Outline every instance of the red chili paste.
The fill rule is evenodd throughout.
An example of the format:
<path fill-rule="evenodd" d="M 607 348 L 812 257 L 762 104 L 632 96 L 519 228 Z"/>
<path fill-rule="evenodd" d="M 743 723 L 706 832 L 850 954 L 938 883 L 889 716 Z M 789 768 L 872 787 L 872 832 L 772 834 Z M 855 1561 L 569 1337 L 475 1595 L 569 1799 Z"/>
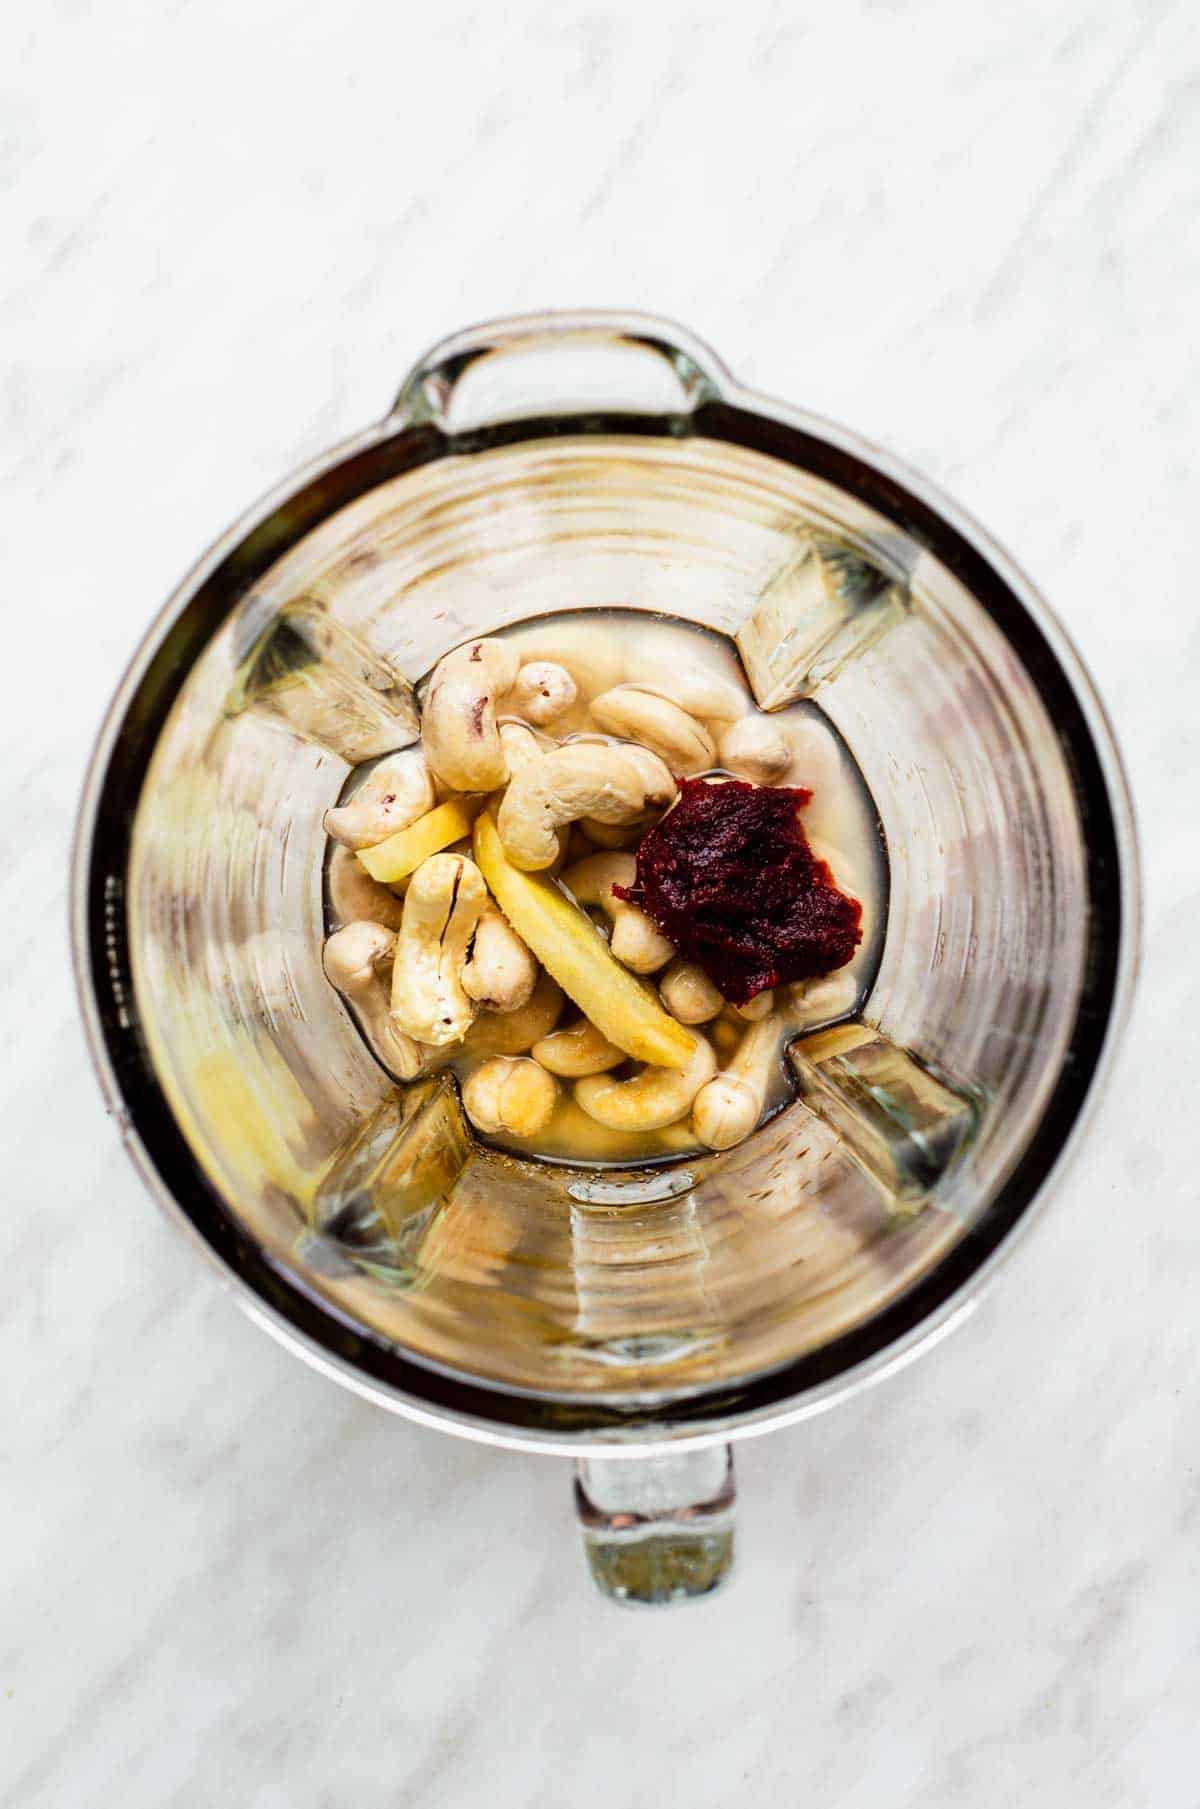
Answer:
<path fill-rule="evenodd" d="M 827 974 L 849 961 L 861 939 L 861 904 L 838 890 L 831 869 L 811 851 L 797 812 L 813 795 L 804 788 L 758 787 L 737 780 L 717 784 L 684 779 L 676 807 L 645 836 L 638 850 L 636 884 L 613 892 L 644 909 L 684 958 L 699 964 L 729 1002 L 740 1005 L 775 985 Z"/>

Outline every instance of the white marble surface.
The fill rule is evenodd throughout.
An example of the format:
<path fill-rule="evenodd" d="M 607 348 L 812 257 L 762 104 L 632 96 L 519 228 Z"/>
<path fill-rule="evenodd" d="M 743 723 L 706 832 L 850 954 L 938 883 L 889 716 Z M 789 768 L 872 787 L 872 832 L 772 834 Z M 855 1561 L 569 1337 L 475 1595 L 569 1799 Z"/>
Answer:
<path fill-rule="evenodd" d="M 792 1803 L 873 1809 L 1021 1803 L 1056 1809 L 1188 1809 L 1197 1802 L 1200 1709 L 1196 1105 L 1200 884 L 1196 708 L 1198 25 L 1189 0 L 799 5 L 430 7 L 51 0 L 5 12 L 2 131 L 5 591 L 2 1068 L 7 1157 L 0 1234 L 0 1800 L 23 1808 L 238 1809 Z M 61 934 L 67 837 L 91 733 L 129 650 L 175 578 L 246 501 L 293 465 L 381 411 L 408 361 L 444 329 L 494 312 L 569 304 L 645 305 L 690 322 L 751 382 L 855 424 L 939 477 L 1007 542 L 1062 611 L 1110 702 L 1131 768 L 1150 871 L 1144 987 L 1110 1104 L 1053 1212 L 967 1327 L 903 1376 L 807 1427 L 742 1448 L 741 1576 L 722 1600 L 677 1616 L 622 1616 L 589 1593 L 560 1465 L 462 1445 L 371 1411 L 303 1369 L 243 1321 L 144 1197 L 102 1112 L 76 1023 Z"/>

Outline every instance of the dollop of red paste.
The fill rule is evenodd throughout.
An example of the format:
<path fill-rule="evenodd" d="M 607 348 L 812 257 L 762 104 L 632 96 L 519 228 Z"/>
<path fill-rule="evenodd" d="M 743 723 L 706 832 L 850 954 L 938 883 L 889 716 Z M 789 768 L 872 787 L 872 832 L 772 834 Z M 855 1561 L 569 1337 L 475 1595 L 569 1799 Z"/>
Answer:
<path fill-rule="evenodd" d="M 613 892 L 645 910 L 683 957 L 700 965 L 729 1002 L 740 1005 L 775 985 L 828 974 L 849 961 L 861 939 L 861 903 L 841 892 L 828 865 L 812 854 L 798 814 L 813 794 L 804 788 L 758 787 L 737 780 L 719 783 L 684 779 L 676 807 L 645 836 L 638 850 L 636 884 Z"/>

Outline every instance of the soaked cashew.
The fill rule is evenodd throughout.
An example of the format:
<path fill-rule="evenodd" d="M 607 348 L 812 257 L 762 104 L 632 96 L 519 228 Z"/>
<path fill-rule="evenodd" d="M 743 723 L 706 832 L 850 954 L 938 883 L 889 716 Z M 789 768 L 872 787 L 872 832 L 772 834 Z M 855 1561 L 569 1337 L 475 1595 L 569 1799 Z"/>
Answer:
<path fill-rule="evenodd" d="M 347 804 L 326 810 L 323 823 L 327 835 L 346 847 L 355 850 L 374 846 L 432 809 L 434 802 L 433 786 L 421 746 L 412 746 L 383 761 Z"/>
<path fill-rule="evenodd" d="M 699 1090 L 694 1103 L 692 1123 L 698 1139 L 710 1149 L 725 1150 L 742 1141 L 755 1129 L 762 1115 L 769 1078 L 778 1059 L 786 1012 L 762 1018 L 748 1029 L 728 1066 Z"/>
<path fill-rule="evenodd" d="M 589 818 L 581 819 L 580 826 L 583 833 L 594 846 L 604 849 L 627 849 L 636 847 L 649 827 L 673 804 L 678 794 L 678 789 L 666 763 L 650 750 L 636 743 L 622 743 L 619 751 L 639 769 L 645 788 L 645 802 L 643 810 L 630 825 L 610 825 Z"/>
<path fill-rule="evenodd" d="M 577 742 L 558 747 L 539 762 L 519 771 L 508 784 L 495 821 L 506 852 L 513 865 L 526 870 L 539 870 L 550 866 L 560 850 L 557 830 L 585 816 L 607 823 L 631 822 L 644 808 L 645 789 L 638 768 L 612 745 Z"/>
<path fill-rule="evenodd" d="M 648 824 L 640 822 L 625 826 L 604 824 L 588 819 L 582 819 L 579 824 L 582 846 L 577 845 L 576 858 L 585 858 L 597 849 L 612 851 L 626 851 L 636 848 L 646 832 Z"/>
<path fill-rule="evenodd" d="M 746 707 L 747 696 L 735 683 L 716 674 L 693 670 L 672 671 L 648 680 L 640 670 L 627 673 L 628 681 L 639 689 L 673 702 L 694 717 L 711 719 L 718 722 L 733 721 L 742 715 Z"/>
<path fill-rule="evenodd" d="M 462 972 L 462 984 L 467 996 L 488 1010 L 505 1013 L 518 1009 L 528 1003 L 537 978 L 538 964 L 522 939 L 493 904 L 488 903 L 478 921 L 470 957 Z"/>
<path fill-rule="evenodd" d="M 577 1079 L 574 1090 L 576 1102 L 589 1116 L 614 1129 L 629 1131 L 650 1131 L 673 1124 L 686 1115 L 699 1091 L 713 1077 L 717 1059 L 706 1037 L 697 1034 L 695 1052 L 685 1067 L 677 1069 L 645 1068 L 631 1079 L 619 1080 L 606 1073 Z"/>
<path fill-rule="evenodd" d="M 527 1057 L 514 1058 L 501 1056 L 487 1061 L 468 1078 L 462 1089 L 462 1104 L 469 1121 L 486 1134 L 506 1133 L 522 1136 L 534 1136 L 544 1130 L 552 1117 L 559 1093 L 558 1082 L 537 1061 Z"/>
<path fill-rule="evenodd" d="M 659 983 L 659 993 L 666 1008 L 679 1022 L 689 1025 L 710 1022 L 722 1009 L 725 1002 L 721 993 L 698 964 L 677 958 L 671 963 Z"/>
<path fill-rule="evenodd" d="M 599 844 L 592 841 L 586 832 L 583 823 L 573 824 L 566 835 L 566 846 L 565 850 L 567 862 L 572 862 L 585 858 L 591 854 Z M 609 826 L 599 826 L 607 830 Z"/>
<path fill-rule="evenodd" d="M 789 741 L 775 723 L 760 715 L 748 715 L 724 730 L 719 739 L 718 748 L 721 765 L 740 777 L 760 785 L 774 785 L 780 782 L 792 764 L 793 752 Z"/>
<path fill-rule="evenodd" d="M 525 723 L 501 722 L 499 731 L 510 779 L 540 763 L 551 749 Z M 552 877 L 558 872 L 568 857 L 568 834 L 564 831 L 557 831 L 558 850 L 554 859 L 545 871 Z"/>
<path fill-rule="evenodd" d="M 614 825 L 586 818 L 580 820 L 580 829 L 594 846 L 605 849 L 625 849 L 637 846 L 648 827 L 674 803 L 678 794 L 677 786 L 669 768 L 659 755 L 636 742 L 623 742 L 619 748 L 620 754 L 638 769 L 644 788 L 644 808 L 633 821 L 627 824 Z"/>
<path fill-rule="evenodd" d="M 655 972 L 666 964 L 674 954 L 674 947 L 658 930 L 649 916 L 638 907 L 614 895 L 613 886 L 631 887 L 636 881 L 637 863 L 633 853 L 596 853 L 564 870 L 561 881 L 581 904 L 602 908 L 611 923 L 610 947 L 613 955 L 634 973 L 645 974 Z"/>
<path fill-rule="evenodd" d="M 666 698 L 688 712 L 689 716 L 709 716 L 713 722 L 734 722 L 746 709 L 746 691 L 731 678 L 724 678 L 699 666 L 672 666 L 664 670 L 664 660 L 638 638 L 624 663 L 624 679 L 638 689 Z"/>
<path fill-rule="evenodd" d="M 716 749 L 712 738 L 704 727 L 678 705 L 668 699 L 629 685 L 622 685 L 600 695 L 591 703 L 593 718 L 602 729 L 641 743 L 662 757 L 673 773 L 685 775 L 706 769 L 715 763 Z"/>
<path fill-rule="evenodd" d="M 758 994 L 743 1005 L 732 1007 L 737 1016 L 747 1022 L 756 1022 L 770 1015 L 776 1006 L 774 992 L 769 989 Z"/>
<path fill-rule="evenodd" d="M 838 788 L 839 756 L 836 738 L 832 730 L 818 719 L 806 715 L 789 720 L 788 733 L 794 759 L 788 782 L 811 789 L 815 798 L 808 811 L 818 809 L 828 798 L 836 796 Z"/>
<path fill-rule="evenodd" d="M 626 1058 L 624 1051 L 608 1041 L 590 1020 L 581 1017 L 578 1021 L 541 1039 L 533 1045 L 532 1054 L 550 1073 L 569 1078 L 578 1078 L 605 1072 L 623 1063 Z"/>
<path fill-rule="evenodd" d="M 663 759 L 649 748 L 635 742 L 623 743 L 619 751 L 636 766 L 642 778 L 645 793 L 644 808 L 649 813 L 664 812 L 676 801 L 678 789 L 670 768 Z"/>
<path fill-rule="evenodd" d="M 486 792 L 500 787 L 507 776 L 496 716 L 496 699 L 511 688 L 518 672 L 519 657 L 515 649 L 500 640 L 481 639 L 453 650 L 438 663 L 430 681 L 421 721 L 427 766 L 436 776 L 461 792 Z"/>
<path fill-rule="evenodd" d="M 507 771 L 510 778 L 542 759 L 546 750 L 532 730 L 523 723 L 509 722 L 500 722 L 498 731 Z"/>
<path fill-rule="evenodd" d="M 854 1009 L 858 998 L 859 986 L 857 979 L 851 973 L 841 970 L 832 974 L 808 981 L 795 984 L 791 990 L 790 1008 L 793 1012 L 797 1029 L 810 1029 L 846 1015 Z"/>
<path fill-rule="evenodd" d="M 352 852 L 344 846 L 336 846 L 332 852 L 328 872 L 329 896 L 333 914 L 341 926 L 360 920 L 367 920 L 381 924 L 393 931 L 399 931 L 402 919 L 402 900 L 391 889 L 370 877 Z"/>
<path fill-rule="evenodd" d="M 693 1109 L 693 1127 L 699 1141 L 715 1151 L 729 1149 L 754 1132 L 762 1116 L 769 1080 L 780 1059 L 780 1050 L 792 1034 L 829 1022 L 851 1010 L 857 998 L 857 982 L 848 974 L 836 973 L 783 990 L 774 1009 L 752 1021 L 727 1066 L 698 1092 Z M 764 992 L 750 1004 L 775 996 Z M 750 1007 L 742 1007 L 738 1015 L 745 1017 Z"/>
<path fill-rule="evenodd" d="M 567 711 L 576 701 L 577 689 L 574 679 L 564 667 L 552 661 L 537 660 L 522 666 L 506 701 L 506 708 L 537 726 L 549 723 Z"/>
<path fill-rule="evenodd" d="M 736 1052 L 745 1034 L 745 1025 L 730 1011 L 709 1022 L 706 1033 L 711 1039 L 721 1063 L 727 1062 Z"/>
<path fill-rule="evenodd" d="M 346 924 L 326 941 L 322 958 L 326 978 L 356 1009 L 369 1042 L 385 1065 L 402 1079 L 413 1079 L 422 1072 L 426 1058 L 418 1043 L 394 1023 L 389 1010 L 388 987 L 380 970 L 393 960 L 397 939 L 395 932 L 379 922 L 357 921 Z"/>
<path fill-rule="evenodd" d="M 438 1046 L 459 1042 L 471 1024 L 475 1006 L 463 989 L 461 976 L 470 942 L 488 896 L 479 868 L 465 856 L 443 854 L 432 855 L 413 873 L 405 898 L 400 935 L 397 942 L 393 972 L 392 1015 L 398 1027 L 419 1040 Z"/>
<path fill-rule="evenodd" d="M 531 997 L 524 1006 L 503 1014 L 489 1013 L 477 1018 L 467 1033 L 462 1046 L 465 1052 L 483 1058 L 495 1055 L 514 1055 L 527 1053 L 552 1031 L 561 1013 L 564 995 L 554 980 L 543 969 L 539 974 Z"/>
<path fill-rule="evenodd" d="M 653 820 L 633 823 L 594 823 L 589 815 L 579 821 L 579 831 L 583 837 L 583 847 L 579 848 L 577 859 L 584 859 L 598 848 L 614 848 L 619 851 L 637 847 Z"/>

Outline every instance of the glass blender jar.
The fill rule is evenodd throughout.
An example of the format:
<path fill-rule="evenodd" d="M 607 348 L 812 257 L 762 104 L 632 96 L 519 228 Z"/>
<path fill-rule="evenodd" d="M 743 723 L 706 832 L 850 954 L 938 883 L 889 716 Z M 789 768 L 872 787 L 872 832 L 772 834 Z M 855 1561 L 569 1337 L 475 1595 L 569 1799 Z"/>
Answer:
<path fill-rule="evenodd" d="M 708 1593 L 727 1575 L 734 1545 L 731 1440 L 803 1419 L 902 1363 L 952 1325 L 1030 1221 L 1081 1128 L 1129 1002 L 1137 939 L 1137 861 L 1128 797 L 1109 728 L 1076 654 L 1028 580 L 953 503 L 850 433 L 742 390 L 703 344 L 677 326 L 647 316 L 563 313 L 495 322 L 446 339 L 415 366 L 385 420 L 323 456 L 246 513 L 188 575 L 148 633 L 107 714 L 80 813 L 74 889 L 75 958 L 92 1052 L 112 1114 L 143 1178 L 257 1321 L 308 1362 L 380 1405 L 454 1433 L 576 1459 L 576 1503 L 593 1576 L 615 1600 L 655 1603 Z M 414 685 L 451 646 L 516 620 L 616 605 L 682 618 L 735 637 L 762 708 L 810 699 L 844 739 L 875 801 L 890 862 L 886 921 L 872 983 L 852 1017 L 791 1045 L 793 1100 L 742 1148 L 628 1170 L 514 1161 L 479 1148 L 444 1077 L 398 1094 L 321 973 L 326 845 L 321 820 L 355 766 L 414 739 Z"/>

